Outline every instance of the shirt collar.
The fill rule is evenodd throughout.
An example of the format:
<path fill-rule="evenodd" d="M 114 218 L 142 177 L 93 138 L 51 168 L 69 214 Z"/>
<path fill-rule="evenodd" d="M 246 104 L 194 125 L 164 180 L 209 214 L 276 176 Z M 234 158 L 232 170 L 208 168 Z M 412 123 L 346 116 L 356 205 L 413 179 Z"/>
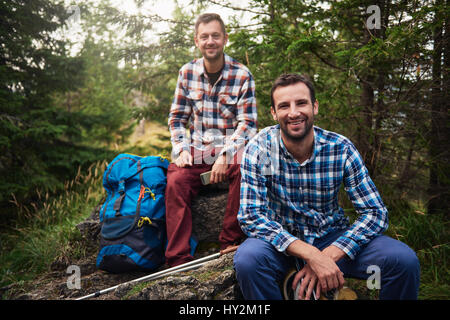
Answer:
<path fill-rule="evenodd" d="M 232 62 L 232 61 L 231 57 L 224 53 L 224 66 L 222 70 L 222 78 L 227 81 L 230 71 L 230 66 Z M 204 66 L 204 58 L 202 57 L 195 62 L 194 72 L 198 73 L 198 75 L 203 76 L 206 72 Z"/>

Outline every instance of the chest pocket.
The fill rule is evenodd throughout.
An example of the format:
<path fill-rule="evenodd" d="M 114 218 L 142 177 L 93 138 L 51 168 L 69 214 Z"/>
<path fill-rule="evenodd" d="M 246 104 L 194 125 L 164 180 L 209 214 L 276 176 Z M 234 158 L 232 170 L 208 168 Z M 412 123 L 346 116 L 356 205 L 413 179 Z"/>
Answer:
<path fill-rule="evenodd" d="M 187 96 L 188 99 L 190 100 L 193 112 L 197 115 L 202 115 L 203 111 L 203 97 L 204 93 L 201 91 L 191 91 Z"/>
<path fill-rule="evenodd" d="M 219 98 L 219 103 L 220 101 L 219 108 L 219 112 L 221 116 L 228 119 L 237 117 L 236 116 L 237 105 L 238 97 L 236 96 L 224 95 L 220 95 Z"/>
<path fill-rule="evenodd" d="M 338 190 L 334 185 L 325 183 L 319 183 L 315 184 L 310 184 L 307 188 L 303 188 L 305 198 L 314 206 L 319 206 L 327 205 L 333 202 L 336 198 L 336 194 Z"/>

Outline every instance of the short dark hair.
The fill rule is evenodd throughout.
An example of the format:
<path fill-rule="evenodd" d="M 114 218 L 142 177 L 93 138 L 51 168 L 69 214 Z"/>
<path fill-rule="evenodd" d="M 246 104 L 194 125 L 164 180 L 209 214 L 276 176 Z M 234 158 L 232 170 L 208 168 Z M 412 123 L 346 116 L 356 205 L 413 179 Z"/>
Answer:
<path fill-rule="evenodd" d="M 284 87 L 298 83 L 304 83 L 308 88 L 310 92 L 310 96 L 311 102 L 314 106 L 315 100 L 316 102 L 315 95 L 315 91 L 314 86 L 311 80 L 307 75 L 303 75 L 291 73 L 292 74 L 283 74 L 278 77 L 274 82 L 271 89 L 271 106 L 275 111 L 275 105 L 274 101 L 273 96 L 274 91 L 279 87 Z"/>
<path fill-rule="evenodd" d="M 213 13 L 204 13 L 198 17 L 196 22 L 195 25 L 195 35 L 197 35 L 198 27 L 201 23 L 205 23 L 205 24 L 215 20 L 219 22 L 220 24 L 224 35 L 226 34 L 225 25 L 222 19 L 219 14 Z"/>

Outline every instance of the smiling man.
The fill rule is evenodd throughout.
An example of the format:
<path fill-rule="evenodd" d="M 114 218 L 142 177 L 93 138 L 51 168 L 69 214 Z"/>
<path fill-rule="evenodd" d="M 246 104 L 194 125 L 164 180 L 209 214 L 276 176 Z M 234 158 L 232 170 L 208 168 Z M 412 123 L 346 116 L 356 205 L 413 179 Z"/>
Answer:
<path fill-rule="evenodd" d="M 293 290 L 302 278 L 298 293 L 300 299 L 307 299 L 324 292 L 343 287 L 345 277 L 368 279 L 372 270 L 380 270 L 380 299 L 417 299 L 421 267 L 415 254 L 406 244 L 381 234 L 388 228 L 387 210 L 356 148 L 346 137 L 314 126 L 314 119 L 319 111 L 319 104 L 315 97 L 314 87 L 308 78 L 297 74 L 284 74 L 273 83 L 271 94 L 271 115 L 279 124 L 262 130 L 245 148 L 241 166 L 241 202 L 238 219 L 242 228 L 249 238 L 239 247 L 235 255 L 234 264 L 238 280 L 245 299 L 282 299 L 279 285 L 285 275 L 295 264 L 295 259 L 303 266 L 293 279 Z M 338 204 L 338 192 L 342 183 L 359 216 L 352 225 Z"/>
<path fill-rule="evenodd" d="M 240 229 L 236 216 L 239 209 L 240 187 L 240 156 L 243 148 L 248 140 L 255 135 L 257 117 L 254 80 L 249 70 L 243 65 L 224 53 L 224 48 L 228 40 L 224 24 L 220 16 L 213 13 L 207 13 L 200 16 L 195 25 L 195 44 L 201 53 L 203 58 L 193 60 L 182 67 L 179 73 L 178 81 L 168 120 L 171 135 L 173 163 L 169 165 L 167 174 L 166 201 L 166 219 L 168 242 L 166 253 L 166 261 L 171 267 L 193 260 L 189 241 L 192 230 L 191 201 L 197 194 L 201 185 L 200 174 L 211 171 L 210 182 L 215 183 L 229 180 L 229 193 L 221 232 L 219 238 L 221 249 L 241 242 L 245 236 Z M 187 137 L 185 128 L 189 122 L 190 136 Z"/>

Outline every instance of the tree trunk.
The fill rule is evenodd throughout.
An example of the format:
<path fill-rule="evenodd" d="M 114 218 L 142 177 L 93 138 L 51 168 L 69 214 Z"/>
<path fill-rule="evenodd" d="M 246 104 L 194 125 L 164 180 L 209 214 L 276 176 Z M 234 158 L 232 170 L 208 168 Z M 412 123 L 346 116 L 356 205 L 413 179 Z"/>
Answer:
<path fill-rule="evenodd" d="M 360 100 L 360 102 L 363 107 L 364 112 L 362 122 L 362 126 L 360 129 L 359 135 L 358 148 L 369 171 L 372 176 L 372 172 L 373 174 L 372 159 L 373 150 L 372 146 L 373 140 L 372 133 L 373 113 L 374 91 L 371 85 L 367 82 L 362 82 L 361 84 L 362 90 Z"/>
<path fill-rule="evenodd" d="M 364 108 L 364 113 L 361 131 L 359 137 L 359 146 L 362 156 L 371 176 L 373 179 L 377 176 L 378 170 L 377 171 L 382 145 L 381 133 L 383 117 L 385 116 L 385 108 L 386 104 L 383 100 L 383 93 L 385 90 L 386 74 L 384 70 L 381 66 L 371 66 L 370 70 L 378 70 L 367 75 L 365 80 L 360 82 L 362 90 L 360 100 L 361 104 Z M 389 22 L 389 1 L 377 1 L 376 4 L 381 8 L 382 16 L 381 29 L 364 30 L 364 36 L 363 43 L 368 44 L 373 37 L 384 39 L 386 28 Z M 377 97 L 375 97 L 374 88 L 377 90 Z"/>
<path fill-rule="evenodd" d="M 437 213 L 448 213 L 450 204 L 449 199 L 449 146 L 448 121 L 449 77 L 448 73 L 449 69 L 449 49 L 448 36 L 449 28 L 448 23 L 449 19 L 447 17 L 444 24 L 444 16 L 442 12 L 444 1 L 436 1 L 435 27 L 433 34 L 434 49 L 433 54 L 432 77 L 431 108 L 431 125 L 429 151 L 430 163 L 429 192 L 429 200 L 427 205 L 428 213 L 432 214 Z M 445 25 L 445 34 L 443 33 Z"/>

